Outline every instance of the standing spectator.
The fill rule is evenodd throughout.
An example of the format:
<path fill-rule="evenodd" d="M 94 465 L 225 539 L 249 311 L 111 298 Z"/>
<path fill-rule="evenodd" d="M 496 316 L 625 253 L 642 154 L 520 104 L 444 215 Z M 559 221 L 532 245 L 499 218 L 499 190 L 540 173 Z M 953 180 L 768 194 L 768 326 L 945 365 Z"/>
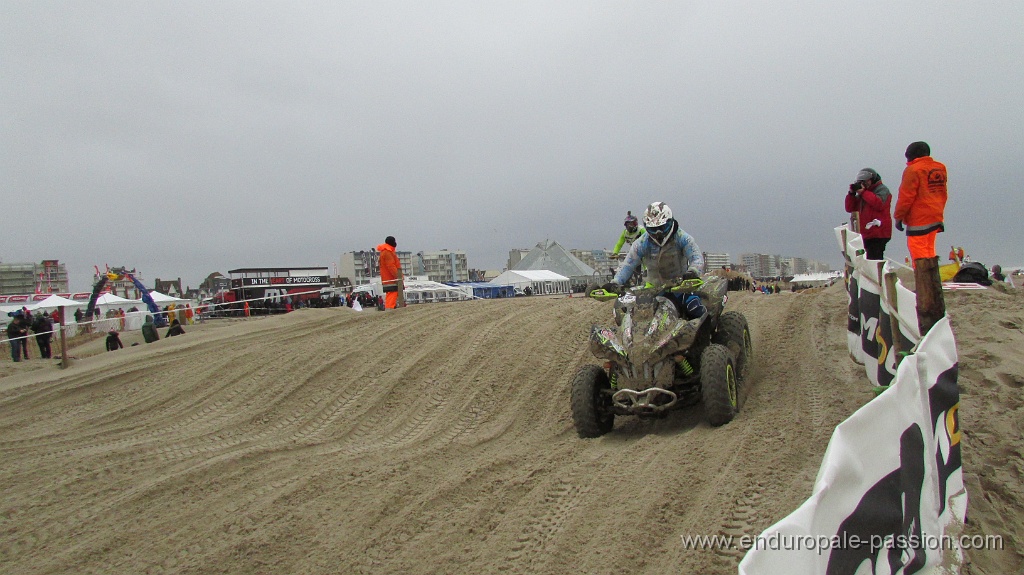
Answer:
<path fill-rule="evenodd" d="M 187 325 L 194 325 L 194 312 L 190 305 L 191 304 L 186 304 L 184 313 L 186 320 Z"/>
<path fill-rule="evenodd" d="M 397 307 L 401 285 L 401 271 L 400 262 L 395 250 L 397 246 L 396 239 L 392 236 L 388 236 L 383 243 L 377 246 L 380 255 L 379 262 L 382 284 L 382 288 L 385 294 L 385 309 L 393 309 Z"/>
<path fill-rule="evenodd" d="M 157 341 L 160 339 L 154 323 L 152 315 L 146 315 L 144 322 L 141 329 L 144 340 L 147 344 Z"/>
<path fill-rule="evenodd" d="M 33 322 L 31 311 L 24 306 L 21 311 L 22 315 L 19 322 L 24 329 L 24 334 L 26 337 L 22 342 L 21 349 L 24 360 L 29 360 L 28 347 L 28 341 L 27 337 L 31 326 Z"/>
<path fill-rule="evenodd" d="M 75 322 L 77 323 L 81 323 L 82 319 L 83 319 L 84 315 L 81 309 L 82 308 L 77 308 L 74 314 Z"/>
<path fill-rule="evenodd" d="M 918 141 L 910 144 L 905 153 L 908 165 L 904 171 L 894 214 L 897 229 L 903 231 L 905 223 L 908 248 L 916 267 L 917 260 L 936 258 L 935 243 L 937 233 L 944 230 L 944 209 L 947 199 L 947 171 L 944 165 L 934 160 L 930 155 L 930 148 L 927 143 Z"/>
<path fill-rule="evenodd" d="M 119 337 L 119 333 L 115 330 L 110 330 L 106 338 L 106 349 L 108 352 L 123 348 L 124 347 Z"/>
<path fill-rule="evenodd" d="M 892 198 L 890 191 L 881 181 L 881 177 L 874 169 L 864 168 L 858 173 L 855 183 L 851 184 L 845 202 L 845 208 L 848 213 L 858 213 L 859 231 L 863 238 L 867 258 L 871 260 L 883 260 L 885 247 L 891 238 L 892 230 L 891 206 Z"/>
<path fill-rule="evenodd" d="M 52 357 L 50 341 L 52 337 L 53 324 L 47 312 L 43 312 L 41 315 L 37 315 L 35 320 L 32 325 L 32 329 L 35 334 L 35 338 L 40 351 L 40 357 L 44 359 L 48 359 Z"/>
<path fill-rule="evenodd" d="M 27 346 L 28 327 L 23 323 L 23 312 L 19 310 L 14 312 L 13 320 L 6 326 L 6 332 L 11 348 L 12 360 L 15 362 L 20 362 L 23 348 Z"/>

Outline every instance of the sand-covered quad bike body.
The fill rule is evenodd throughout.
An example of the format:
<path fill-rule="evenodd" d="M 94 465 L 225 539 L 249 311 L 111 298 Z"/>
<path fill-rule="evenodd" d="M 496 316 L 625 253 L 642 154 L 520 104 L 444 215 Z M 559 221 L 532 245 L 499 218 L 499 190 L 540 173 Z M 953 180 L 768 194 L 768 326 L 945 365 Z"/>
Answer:
<path fill-rule="evenodd" d="M 596 437 L 611 431 L 615 416 L 634 415 L 644 418 L 661 416 L 672 410 L 702 402 L 710 425 L 717 426 L 730 422 L 739 410 L 739 386 L 747 378 L 752 358 L 752 345 L 746 318 L 739 312 L 723 310 L 728 299 L 726 279 L 711 276 L 701 279 L 685 280 L 671 286 L 635 288 L 620 295 L 598 290 L 589 293 L 590 297 L 601 300 L 614 299 L 615 327 L 592 326 L 589 346 L 591 351 L 604 365 L 586 365 L 578 370 L 571 383 L 571 401 L 574 424 L 580 437 Z M 697 294 L 708 312 L 699 318 L 688 320 L 668 295 L 669 291 L 679 294 Z"/>

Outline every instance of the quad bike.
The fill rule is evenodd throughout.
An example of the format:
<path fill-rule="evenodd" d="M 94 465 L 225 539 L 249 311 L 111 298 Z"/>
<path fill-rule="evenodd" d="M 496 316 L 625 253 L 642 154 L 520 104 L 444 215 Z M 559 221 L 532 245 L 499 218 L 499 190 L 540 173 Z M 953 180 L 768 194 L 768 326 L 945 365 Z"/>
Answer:
<path fill-rule="evenodd" d="M 615 416 L 633 415 L 645 418 L 664 416 L 667 412 L 703 401 L 707 419 L 713 427 L 732 421 L 739 408 L 739 387 L 748 378 L 753 352 L 747 319 L 737 311 L 722 312 L 728 297 L 726 279 L 713 277 L 685 280 L 673 286 L 634 288 L 620 295 L 600 289 L 589 291 L 588 296 L 602 301 L 614 299 L 615 327 L 592 326 L 589 349 L 604 365 L 585 365 L 578 370 L 571 381 L 571 406 L 574 423 L 579 435 L 584 438 L 597 437 L 612 430 Z M 683 295 L 693 293 L 700 297 L 707 311 L 702 317 L 690 320 L 682 319 L 678 308 L 667 292 Z"/>

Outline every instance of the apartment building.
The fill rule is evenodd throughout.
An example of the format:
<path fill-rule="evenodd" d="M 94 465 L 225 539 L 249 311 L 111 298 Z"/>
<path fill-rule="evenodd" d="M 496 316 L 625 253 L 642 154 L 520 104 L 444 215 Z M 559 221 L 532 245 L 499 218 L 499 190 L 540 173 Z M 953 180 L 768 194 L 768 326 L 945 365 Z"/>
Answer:
<path fill-rule="evenodd" d="M 704 252 L 703 255 L 705 262 L 705 267 L 706 271 L 719 270 L 725 268 L 731 268 L 730 254 L 726 253 L 714 253 Z"/>
<path fill-rule="evenodd" d="M 581 249 L 571 249 L 570 253 L 587 265 L 596 270 L 602 275 L 609 274 L 612 268 L 617 268 L 619 264 L 612 250 L 602 249 L 585 250 Z"/>
<path fill-rule="evenodd" d="M 741 255 L 741 259 L 747 270 L 750 276 L 757 279 L 778 277 L 782 275 L 781 262 L 781 256 L 769 254 L 746 253 Z"/>
<path fill-rule="evenodd" d="M 37 290 L 42 293 L 70 293 L 68 274 L 65 265 L 56 260 L 44 260 L 39 263 L 6 263 L 0 264 L 0 294 L 5 295 L 30 294 L 35 293 Z"/>
<path fill-rule="evenodd" d="M 417 252 L 412 259 L 414 275 L 427 277 L 430 281 L 441 282 L 470 282 L 468 264 L 465 252 L 459 251 L 440 250 L 442 251 Z"/>

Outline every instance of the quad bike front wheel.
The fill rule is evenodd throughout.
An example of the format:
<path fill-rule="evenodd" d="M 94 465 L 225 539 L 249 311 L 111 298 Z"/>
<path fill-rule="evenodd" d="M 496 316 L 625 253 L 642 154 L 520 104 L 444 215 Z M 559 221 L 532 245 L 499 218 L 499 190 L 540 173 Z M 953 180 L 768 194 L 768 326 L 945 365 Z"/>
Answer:
<path fill-rule="evenodd" d="M 732 353 L 725 346 L 712 343 L 702 352 L 700 375 L 703 402 L 709 423 L 713 426 L 719 426 L 730 422 L 738 411 L 738 402 L 737 375 Z"/>
<path fill-rule="evenodd" d="M 728 311 L 721 315 L 718 329 L 712 339 L 713 343 L 725 346 L 733 353 L 737 377 L 740 382 L 745 381 L 750 373 L 753 356 L 753 351 L 748 322 L 742 313 L 735 311 Z"/>
<path fill-rule="evenodd" d="M 571 385 L 571 406 L 573 419 L 578 435 L 583 438 L 594 438 L 605 434 L 612 430 L 614 423 L 614 414 L 612 407 L 610 395 L 603 391 L 610 390 L 610 382 L 607 374 L 600 366 L 592 365 L 587 365 L 580 368 L 573 378 Z"/>

